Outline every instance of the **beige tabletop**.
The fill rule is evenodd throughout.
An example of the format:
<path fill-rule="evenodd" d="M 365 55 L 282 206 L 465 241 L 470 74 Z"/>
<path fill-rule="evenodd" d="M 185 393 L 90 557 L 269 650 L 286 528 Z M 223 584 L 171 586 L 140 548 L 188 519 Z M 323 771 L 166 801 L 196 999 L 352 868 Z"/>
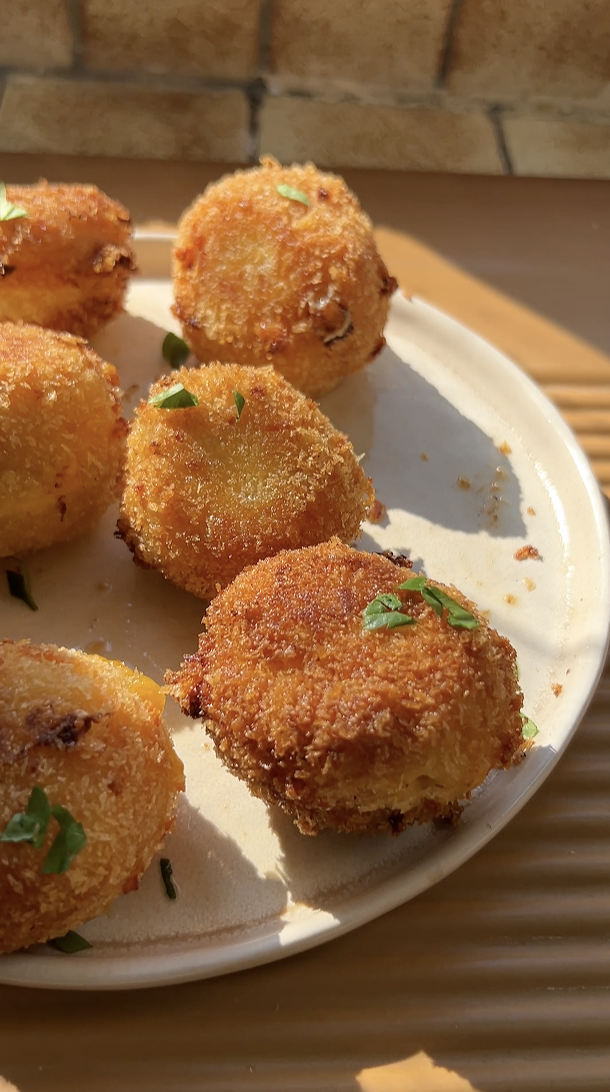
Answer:
<path fill-rule="evenodd" d="M 401 908 L 325 946 L 258 969 L 187 985 L 121 993 L 62 993 L 0 987 L 0 1073 L 24 1092 L 80 1092 L 234 1090 L 365 1092 L 609 1092 L 610 1081 L 610 673 L 606 672 L 576 738 L 545 784 L 512 822 L 460 870 Z M 606 493 L 610 492 L 610 327 L 607 321 L 610 278 L 610 183 L 414 175 L 350 171 L 345 175 L 377 225 L 380 249 L 404 292 L 429 299 L 504 350 L 540 383 L 575 430 Z M 51 179 L 94 181 L 125 202 L 138 223 L 171 222 L 220 167 L 0 155 L 0 177 L 8 181 Z"/>

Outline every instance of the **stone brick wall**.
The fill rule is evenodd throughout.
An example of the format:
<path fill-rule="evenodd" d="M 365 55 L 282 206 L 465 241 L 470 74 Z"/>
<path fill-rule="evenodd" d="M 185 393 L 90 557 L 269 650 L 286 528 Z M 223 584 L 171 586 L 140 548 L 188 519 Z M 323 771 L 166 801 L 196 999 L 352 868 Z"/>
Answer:
<path fill-rule="evenodd" d="M 13 0 L 3 6 L 0 33 L 0 150 L 247 163 L 268 152 L 285 161 L 312 159 L 322 166 L 579 177 L 610 177 L 610 0 L 137 0 Z"/>

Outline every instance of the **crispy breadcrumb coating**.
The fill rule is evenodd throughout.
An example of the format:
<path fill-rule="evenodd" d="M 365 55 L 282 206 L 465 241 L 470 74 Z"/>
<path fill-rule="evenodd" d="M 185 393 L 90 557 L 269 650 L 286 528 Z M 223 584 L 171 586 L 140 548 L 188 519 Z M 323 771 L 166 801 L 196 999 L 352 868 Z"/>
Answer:
<path fill-rule="evenodd" d="M 63 805 L 84 828 L 88 843 L 62 874 L 43 874 L 40 869 L 58 828 L 52 819 L 41 850 L 27 843 L 0 842 L 0 952 L 8 952 L 61 935 L 104 911 L 120 893 L 133 890 L 173 824 L 178 793 L 184 788 L 183 770 L 162 717 L 165 697 L 156 683 L 119 663 L 65 648 L 4 640 L 0 645 L 0 833 L 14 815 L 25 811 L 33 787 L 42 787 L 52 805 Z"/>
<path fill-rule="evenodd" d="M 196 369 L 182 369 L 156 383 L 150 391 L 153 396 L 179 382 L 199 399 L 199 406 L 166 410 L 141 401 L 128 440 L 126 483 L 118 528 L 138 561 L 156 568 L 180 587 L 209 600 L 246 566 L 281 549 L 313 544 L 336 535 L 348 542 L 356 537 L 374 494 L 347 437 L 335 429 L 321 411 L 271 368 L 213 364 Z M 239 418 L 234 392 L 246 400 Z"/>
<path fill-rule="evenodd" d="M 175 313 L 183 325 L 184 337 L 200 360 L 272 365 L 309 397 L 318 398 L 345 377 L 372 361 L 385 344 L 383 334 L 391 296 L 396 287 L 376 249 L 370 222 L 341 178 L 320 172 L 312 165 L 285 167 L 266 156 L 258 168 L 237 172 L 209 186 L 182 217 L 174 253 Z M 305 196 L 309 204 L 281 195 L 277 186 L 287 186 Z"/>
<path fill-rule="evenodd" d="M 0 327 L 0 556 L 20 555 L 72 538 L 90 529 L 121 491 L 127 425 L 122 417 L 117 373 L 114 367 L 102 361 L 83 339 L 29 325 L 2 323 Z"/>
<path fill-rule="evenodd" d="M 123 298 L 131 272 L 135 269 L 129 214 L 125 208 L 91 185 L 69 184 L 50 185 L 42 179 L 37 185 L 10 185 L 6 187 L 7 200 L 27 211 L 27 216 L 0 222 L 0 321 L 23 321 L 88 337 L 122 311 Z"/>
<path fill-rule="evenodd" d="M 303 833 L 314 834 L 327 827 L 342 831 L 399 831 L 411 823 L 459 816 L 460 804 L 494 767 L 507 768 L 523 754 L 521 692 L 516 678 L 514 650 L 456 589 L 436 584 L 479 619 L 478 629 L 454 629 L 414 592 L 398 592 L 405 610 L 417 624 L 368 632 L 363 629 L 363 610 L 380 593 L 394 593 L 407 574 L 386 557 L 353 550 L 337 541 L 277 555 L 246 570 L 209 605 L 197 655 L 187 656 L 180 670 L 165 678 L 186 713 L 201 717 L 221 759 L 261 798 L 284 809 Z"/>

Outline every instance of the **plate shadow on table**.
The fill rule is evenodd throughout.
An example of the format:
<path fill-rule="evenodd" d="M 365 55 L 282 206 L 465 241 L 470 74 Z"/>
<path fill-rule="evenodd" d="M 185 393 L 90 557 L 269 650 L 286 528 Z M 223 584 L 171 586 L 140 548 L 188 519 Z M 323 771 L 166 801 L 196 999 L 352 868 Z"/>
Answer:
<path fill-rule="evenodd" d="M 526 531 L 520 508 L 522 489 L 509 458 L 497 445 L 500 439 L 493 439 L 451 404 L 432 384 L 387 347 L 371 367 L 344 380 L 342 384 L 322 400 L 321 407 L 336 427 L 349 435 L 357 454 L 364 452 L 363 466 L 373 479 L 379 499 L 388 510 L 399 509 L 444 528 L 471 534 L 485 533 L 493 537 L 521 537 Z M 406 541 L 401 547 L 407 550 L 412 544 Z"/>

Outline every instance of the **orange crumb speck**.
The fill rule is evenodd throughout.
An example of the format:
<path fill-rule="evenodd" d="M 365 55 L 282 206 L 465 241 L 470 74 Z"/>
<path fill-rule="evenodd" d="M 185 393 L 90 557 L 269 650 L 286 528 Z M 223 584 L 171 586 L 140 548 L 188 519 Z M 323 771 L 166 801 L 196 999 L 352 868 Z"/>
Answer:
<path fill-rule="evenodd" d="M 387 513 L 386 506 L 379 500 L 375 498 L 368 511 L 368 520 L 373 523 L 379 523 L 386 517 Z"/>
<path fill-rule="evenodd" d="M 514 559 L 520 561 L 531 559 L 540 559 L 540 553 L 536 547 L 529 545 L 525 545 L 517 550 L 514 555 Z"/>
<path fill-rule="evenodd" d="M 531 516 L 535 516 L 536 514 L 535 510 L 533 507 L 529 506 L 526 511 L 527 511 L 527 514 Z"/>
<path fill-rule="evenodd" d="M 464 490 L 469 490 L 471 487 L 471 482 L 466 478 L 461 476 L 457 478 L 457 483 L 460 488 Z"/>
<path fill-rule="evenodd" d="M 512 450 L 510 446 L 507 442 L 502 442 L 498 447 L 498 451 L 504 455 L 508 455 L 512 453 Z"/>
<path fill-rule="evenodd" d="M 505 602 L 506 602 L 510 605 L 516 604 L 517 600 L 518 599 L 514 595 L 509 593 L 504 596 Z"/>
<path fill-rule="evenodd" d="M 563 687 L 561 684 L 556 683 L 551 685 L 551 689 L 554 695 L 557 697 L 562 693 Z"/>
<path fill-rule="evenodd" d="M 525 586 L 528 591 L 532 591 L 536 589 L 536 585 L 534 581 L 530 578 L 526 577 L 523 582 Z"/>
<path fill-rule="evenodd" d="M 429 456 L 425 453 L 421 453 L 420 455 L 420 459 L 423 461 L 428 461 Z"/>

